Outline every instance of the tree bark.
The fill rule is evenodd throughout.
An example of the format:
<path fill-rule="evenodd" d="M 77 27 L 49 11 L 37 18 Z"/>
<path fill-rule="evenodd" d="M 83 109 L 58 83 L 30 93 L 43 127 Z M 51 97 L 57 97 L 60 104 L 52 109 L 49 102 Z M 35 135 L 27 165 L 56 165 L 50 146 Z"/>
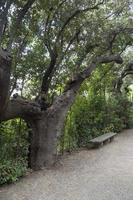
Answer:
<path fill-rule="evenodd" d="M 8 100 L 9 89 L 10 85 L 10 81 L 11 67 L 11 58 L 9 54 L 1 48 L 0 49 L 0 119 L 1 117 L 1 113 L 2 115 L 5 110 Z"/>
<path fill-rule="evenodd" d="M 40 120 L 35 122 L 31 122 L 31 128 L 32 130 L 30 140 L 30 167 L 35 170 L 42 169 L 40 168 L 47 167 L 53 165 L 56 160 L 57 153 L 56 153 L 57 135 L 57 131 L 56 120 L 54 121 L 53 119 L 53 125 L 49 119 L 45 117 Z"/>
<path fill-rule="evenodd" d="M 68 111 L 74 100 L 76 93 L 73 91 L 67 91 L 69 92 L 65 93 L 55 101 L 53 105 L 48 109 L 44 113 L 40 120 L 34 120 L 30 119 L 28 122 L 30 125 L 31 130 L 30 143 L 30 167 L 35 170 L 36 170 L 53 165 L 56 161 L 57 153 L 57 145 L 59 137 L 61 136 L 63 131 L 65 118 Z"/>

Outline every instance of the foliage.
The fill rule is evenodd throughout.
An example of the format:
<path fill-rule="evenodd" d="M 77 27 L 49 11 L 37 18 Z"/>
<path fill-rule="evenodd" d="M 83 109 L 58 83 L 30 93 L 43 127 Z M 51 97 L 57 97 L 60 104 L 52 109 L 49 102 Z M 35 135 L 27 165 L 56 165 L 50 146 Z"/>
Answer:
<path fill-rule="evenodd" d="M 128 99 L 128 95 L 122 94 L 116 94 L 112 92 L 112 87 L 113 87 L 112 83 L 114 79 L 114 75 L 112 75 L 112 71 L 111 69 L 101 81 L 100 77 L 104 74 L 98 68 L 93 75 L 88 84 L 88 81 L 82 85 L 79 95 L 77 97 L 75 102 L 67 116 L 65 130 L 64 134 L 61 138 L 60 147 L 60 151 L 69 150 L 73 150 L 71 149 L 86 146 L 89 140 L 96 137 L 96 136 L 101 135 L 108 132 L 121 132 L 125 128 L 130 128 L 133 123 L 133 107 L 132 103 Z M 107 65 L 105 68 L 107 69 Z"/>
<path fill-rule="evenodd" d="M 37 96 L 40 90 L 42 80 L 46 72 L 49 67 L 54 55 L 56 60 L 54 70 L 51 70 L 52 76 L 50 81 L 49 92 L 52 93 L 58 93 L 58 84 L 63 88 L 68 79 L 71 79 L 76 70 L 81 71 L 92 61 L 95 56 L 110 54 L 109 48 L 112 45 L 112 53 L 120 52 L 128 45 L 132 45 L 132 37 L 129 29 L 126 33 L 121 29 L 129 28 L 132 27 L 132 13 L 130 8 L 132 4 L 130 0 L 124 1 L 125 0 L 115 1 L 105 1 L 97 0 L 99 1 L 74 0 L 70 1 L 54 0 L 42 0 L 36 1 L 32 0 L 33 4 L 25 14 L 18 24 L 17 23 L 17 18 L 22 10 L 27 1 L 13 0 L 10 4 L 6 21 L 2 20 L 4 28 L 3 34 L 0 38 L 1 46 L 7 50 L 12 42 L 11 51 L 13 59 L 12 67 L 11 90 L 20 92 L 22 85 L 25 90 L 23 96 L 31 98 Z M 1 16 L 6 14 L 4 10 L 8 1 L 1 1 L 0 7 L 1 9 Z M 110 44 L 113 40 L 115 44 Z M 49 73 L 48 81 L 51 76 Z M 27 87 L 29 92 L 27 95 Z"/>
<path fill-rule="evenodd" d="M 7 122 L 3 123 L 2 123 L 0 127 L 0 173 L 0 185 L 6 183 L 13 182 L 15 181 L 26 172 L 27 166 L 28 143 L 27 138 L 27 129 L 25 124 L 22 120 L 18 119 Z"/>
<path fill-rule="evenodd" d="M 27 167 L 26 163 L 25 165 L 26 160 L 2 160 L 4 161 L 0 163 L 0 185 L 7 183 L 9 183 L 14 182 L 18 180 L 19 179 L 17 178 L 22 176 L 26 173 Z"/>

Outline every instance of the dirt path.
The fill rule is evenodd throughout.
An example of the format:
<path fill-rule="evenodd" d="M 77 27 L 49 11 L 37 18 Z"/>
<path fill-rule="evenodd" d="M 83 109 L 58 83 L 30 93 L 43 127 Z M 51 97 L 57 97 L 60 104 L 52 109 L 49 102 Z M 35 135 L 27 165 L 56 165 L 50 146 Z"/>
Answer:
<path fill-rule="evenodd" d="M 84 150 L 73 154 L 63 159 L 61 166 L 56 169 L 52 170 L 45 170 L 37 172 L 27 177 L 22 179 L 18 182 L 14 184 L 4 187 L 0 188 L 0 200 L 133 200 L 133 130 L 128 130 L 117 136 L 115 140 L 111 143 L 97 150 Z"/>

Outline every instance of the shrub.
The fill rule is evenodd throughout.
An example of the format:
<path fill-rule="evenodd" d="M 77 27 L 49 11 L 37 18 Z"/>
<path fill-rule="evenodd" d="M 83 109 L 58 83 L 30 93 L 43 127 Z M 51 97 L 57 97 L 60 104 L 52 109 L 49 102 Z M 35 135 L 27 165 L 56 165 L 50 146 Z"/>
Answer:
<path fill-rule="evenodd" d="M 0 185 L 7 183 L 9 183 L 14 182 L 18 180 L 18 177 L 20 177 L 24 175 L 27 169 L 27 164 L 25 163 L 28 163 L 24 161 L 26 160 L 2 160 L 4 161 L 0 162 Z"/>
<path fill-rule="evenodd" d="M 25 174 L 27 167 L 28 144 L 28 132 L 27 128 L 25 124 L 22 120 L 18 119 L 14 120 L 13 120 L 3 123 L 1 123 L 0 128 L 0 175 L 0 185 L 6 183 L 10 183 L 15 181 L 19 179 L 17 178 Z"/>
<path fill-rule="evenodd" d="M 131 113 L 132 108 L 130 103 L 125 96 L 118 96 L 110 95 L 107 99 L 105 95 L 102 95 L 98 93 L 92 93 L 92 96 L 88 95 L 84 96 L 80 94 L 77 98 L 75 103 L 72 107 L 70 111 L 66 120 L 66 124 L 64 134 L 61 139 L 60 148 L 58 149 L 67 150 L 71 151 L 72 149 L 81 147 L 86 146 L 89 140 L 105 133 L 110 132 L 121 132 L 124 128 L 128 128 L 132 121 L 131 118 L 132 114 Z"/>

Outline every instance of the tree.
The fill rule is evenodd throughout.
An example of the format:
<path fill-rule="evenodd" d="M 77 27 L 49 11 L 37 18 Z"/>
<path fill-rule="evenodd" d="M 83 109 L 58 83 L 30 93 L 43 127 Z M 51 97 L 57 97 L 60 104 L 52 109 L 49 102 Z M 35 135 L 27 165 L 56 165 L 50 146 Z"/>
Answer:
<path fill-rule="evenodd" d="M 96 3 L 95 1 L 82 1 L 73 0 L 69 1 L 63 0 L 52 0 L 48 1 L 36 0 L 25 0 L 21 1 L 9 0 L 0 2 L 1 19 L 0 40 L 1 44 L 0 55 L 0 118 L 1 122 L 16 118 L 23 118 L 31 128 L 30 141 L 30 162 L 31 168 L 35 169 L 54 164 L 56 157 L 56 147 L 58 139 L 62 133 L 63 128 L 66 115 L 69 109 L 73 103 L 80 87 L 84 80 L 90 77 L 93 71 L 100 65 L 107 63 L 112 63 L 122 64 L 122 59 L 121 54 L 127 46 L 132 44 L 132 39 L 131 35 L 133 30 L 130 26 L 130 22 L 127 17 L 132 14 L 130 8 L 131 4 L 129 0 L 125 2 L 121 0 L 121 6 L 117 3 L 111 1 L 107 2 L 103 0 Z M 18 94 L 13 96 L 14 91 L 22 89 L 25 88 L 24 97 L 20 97 Z M 27 100 L 25 93 L 29 88 L 30 94 Z M 26 88 L 30 82 L 34 83 L 34 87 Z"/>

